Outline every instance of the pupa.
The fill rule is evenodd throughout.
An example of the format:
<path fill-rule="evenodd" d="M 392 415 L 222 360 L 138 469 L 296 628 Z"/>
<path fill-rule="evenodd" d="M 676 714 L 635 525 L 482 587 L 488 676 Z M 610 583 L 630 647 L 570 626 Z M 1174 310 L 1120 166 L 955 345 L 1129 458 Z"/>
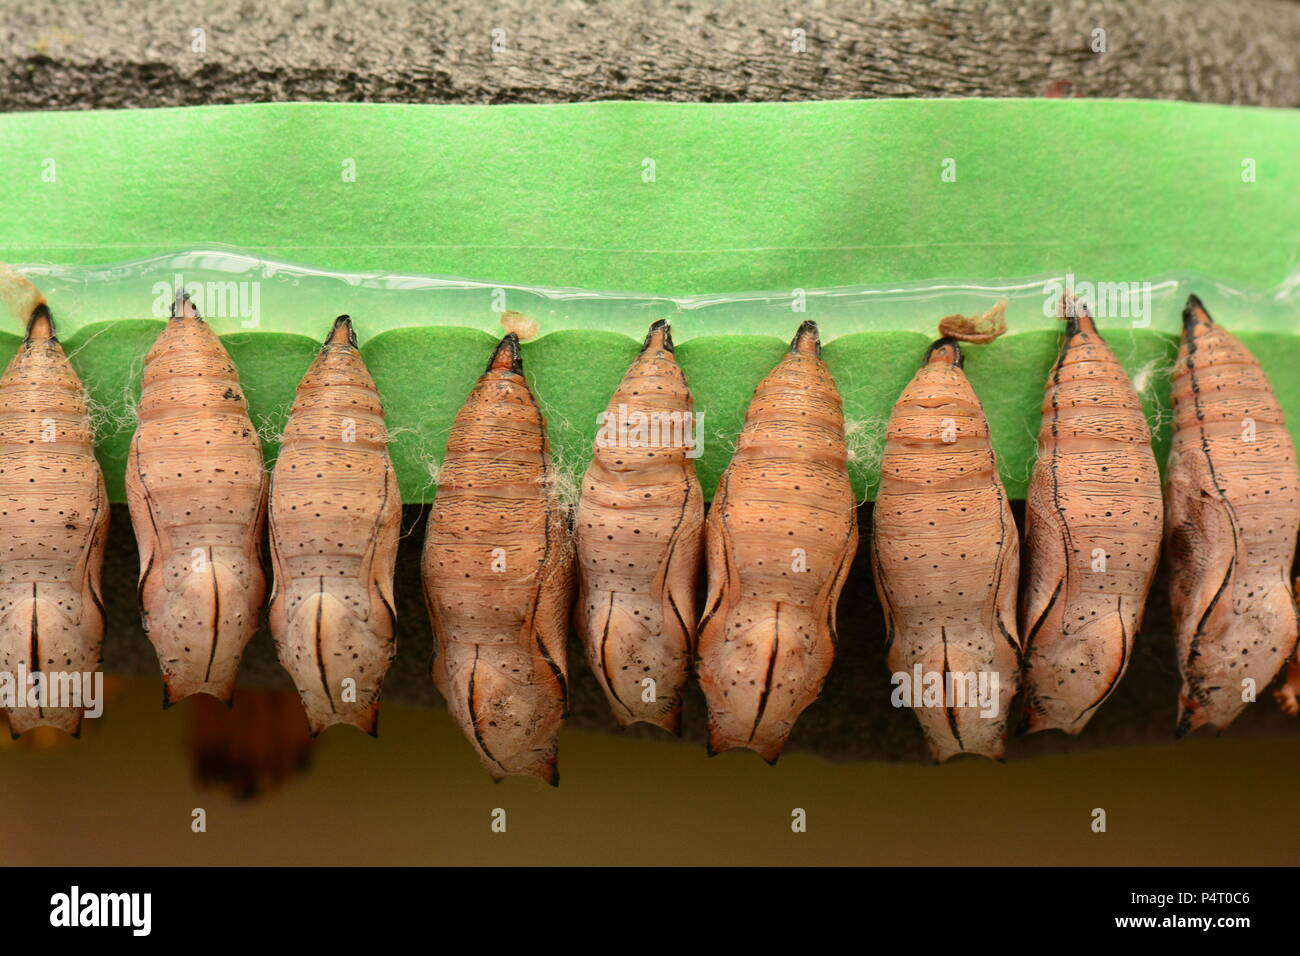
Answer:
<path fill-rule="evenodd" d="M 1180 349 L 1173 373 L 1174 436 L 1166 471 L 1166 550 L 1173 621 L 1182 678 L 1176 732 L 1181 737 L 1205 725 L 1221 731 L 1272 681 L 1297 646 L 1297 611 L 1290 578 L 1300 524 L 1300 472 L 1282 411 L 1256 359 L 1234 337 L 1215 322 L 1194 294 L 1186 303 Z"/>
<path fill-rule="evenodd" d="M 1163 507 L 1158 469 L 1140 399 L 1082 303 L 1063 296 L 1060 311 L 1067 329 L 1046 384 L 1037 454 L 1027 494 L 1020 632 L 1025 644 L 1025 732 L 1059 729 L 1077 735 L 1117 686 L 1127 666 L 1157 564 L 1162 532 Z"/>
<path fill-rule="evenodd" d="M 49 308 L 38 295 L 23 340 L 0 380 L 0 532 L 5 542 L 0 568 L 0 670 L 14 681 L 15 704 L 7 713 L 10 730 L 15 737 L 35 727 L 51 726 L 78 737 L 87 701 L 77 692 L 71 704 L 64 695 L 84 686 L 81 682 L 99 667 L 105 617 L 101 598 L 100 579 L 109 520 L 109 508 L 102 473 L 94 453 L 94 440 L 85 390 L 58 342 Z M 18 674 L 31 675 L 35 696 L 28 693 L 28 680 L 18 680 Z"/>
<path fill-rule="evenodd" d="M 574 525 L 579 587 L 574 622 L 592 669 L 621 727 L 641 720 L 677 734 L 680 730 L 681 693 L 691 667 L 695 634 L 697 581 L 702 556 L 704 509 L 701 487 L 693 464 L 700 442 L 691 394 L 675 355 L 668 322 L 654 322 L 641 351 L 616 390 L 600 422 L 591 465 L 583 477 Z"/>
<path fill-rule="evenodd" d="M 1283 679 L 1274 692 L 1275 701 L 1281 710 L 1288 715 L 1294 717 L 1300 716 L 1300 646 L 1297 646 L 1296 652 L 1287 663 Z M 1296 581 L 1296 598 L 1300 603 L 1300 580 Z"/>
<path fill-rule="evenodd" d="M 139 595 L 145 631 L 158 655 L 164 681 L 164 707 L 198 692 L 231 703 L 241 654 L 257 627 L 266 587 L 259 554 L 265 510 L 267 482 L 259 440 L 251 421 L 237 371 L 219 338 L 199 315 L 187 294 L 181 293 L 172 307 L 172 316 L 146 356 L 138 410 L 139 423 L 130 446 L 124 484 L 140 557 Z"/>
<path fill-rule="evenodd" d="M 340 316 L 298 387 L 271 479 L 268 511 L 274 583 L 268 620 L 282 664 L 295 680 L 313 736 L 335 723 L 348 723 L 375 735 L 382 683 L 395 653 L 394 569 L 401 521 L 400 491 L 388 450 L 388 437 L 381 400 L 360 353 L 349 316 Z"/>
<path fill-rule="evenodd" d="M 894 406 L 888 423 L 878 496 L 874 506 L 871 557 L 876 587 L 885 617 L 888 667 L 893 676 L 895 706 L 912 705 L 936 763 L 965 752 L 1002 759 L 1011 703 L 1016 692 L 1022 660 L 1015 613 L 1019 562 L 1018 534 L 997 465 L 983 408 L 964 372 L 962 350 L 947 319 L 942 328 L 951 333 L 931 344 L 919 369 Z"/>
<path fill-rule="evenodd" d="M 512 333 L 504 336 L 452 425 L 428 527 L 422 562 L 424 590 L 436 641 L 433 680 L 492 778 L 527 774 L 558 785 L 557 738 L 568 708 L 566 643 L 573 584 L 573 546 L 566 513 L 552 492 L 552 471 L 544 418 L 524 377 L 518 337 Z"/>
<path fill-rule="evenodd" d="M 1287 663 L 1287 669 L 1281 683 L 1273 693 L 1273 697 L 1287 717 L 1300 717 L 1300 644 L 1297 644 L 1295 653 Z M 1296 579 L 1296 613 L 1300 615 L 1300 579 Z"/>
<path fill-rule="evenodd" d="M 798 330 L 786 355 L 756 388 L 733 459 L 721 476 L 706 523 L 707 597 L 699 632 L 697 673 L 709 710 L 709 753 L 745 747 L 774 764 L 800 714 L 817 698 L 834 658 L 837 604 L 857 545 L 856 502 L 849 477 L 842 403 L 833 378 L 822 358 L 817 324 L 805 321 Z"/>

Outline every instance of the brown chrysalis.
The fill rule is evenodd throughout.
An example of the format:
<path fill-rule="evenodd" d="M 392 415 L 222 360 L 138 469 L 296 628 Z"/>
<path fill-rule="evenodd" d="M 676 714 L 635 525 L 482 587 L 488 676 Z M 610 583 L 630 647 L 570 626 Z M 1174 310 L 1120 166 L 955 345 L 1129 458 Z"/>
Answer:
<path fill-rule="evenodd" d="M 453 714 L 494 779 L 522 773 L 558 784 L 557 737 L 568 709 L 566 642 L 573 577 L 573 547 L 566 517 L 551 491 L 551 467 L 544 418 L 525 380 L 517 335 L 505 335 L 454 421 L 441 469 L 423 555 L 423 581 L 437 646 L 432 676 Z"/>
<path fill-rule="evenodd" d="M 38 298 L 23 341 L 0 381 L 0 532 L 5 540 L 0 568 L 0 670 L 12 676 L 18 694 L 27 694 L 26 680 L 18 684 L 16 674 L 44 675 L 45 697 L 38 695 L 36 706 L 17 706 L 8 710 L 8 721 L 14 736 L 38 726 L 51 726 L 78 736 L 84 709 L 47 694 L 57 684 L 60 696 L 70 689 L 69 678 L 98 670 L 104 623 L 99 583 L 110 514 L 104 481 L 94 453 L 93 434 L 85 391 L 56 337 L 51 314 L 43 299 Z"/>
<path fill-rule="evenodd" d="M 878 594 L 886 617 L 888 665 L 894 676 L 896 704 L 913 706 L 936 762 L 960 753 L 977 753 L 999 760 L 1004 752 L 1009 706 L 1017 687 L 1022 657 L 1015 615 L 1020 546 L 1014 520 L 999 474 L 983 409 L 963 370 L 961 348 L 955 337 L 936 340 L 891 412 L 873 521 L 872 564 Z"/>
<path fill-rule="evenodd" d="M 643 720 L 675 733 L 680 729 L 681 692 L 690 671 L 695 633 L 697 580 L 702 556 L 704 506 L 693 458 L 699 442 L 691 395 L 676 359 L 667 321 L 653 324 L 641 352 L 610 400 L 595 445 L 593 460 L 582 481 L 575 522 L 579 594 L 574 619 L 590 664 L 621 727 Z"/>
<path fill-rule="evenodd" d="M 834 656 L 836 608 L 857 544 L 856 503 L 848 473 L 842 404 L 832 376 L 822 359 L 817 326 L 805 321 L 781 362 L 756 388 L 733 459 L 720 480 L 706 524 L 708 594 L 699 632 L 699 679 L 709 707 L 709 747 L 713 754 L 736 746 L 750 749 L 774 763 L 800 714 L 817 698 Z"/>
<path fill-rule="evenodd" d="M 165 706 L 197 692 L 231 701 L 242 651 L 256 629 L 266 586 L 259 557 L 267 484 L 259 440 L 251 422 L 237 372 L 219 338 L 201 318 L 186 294 L 175 302 L 170 320 L 145 357 L 137 430 L 130 447 L 125 479 L 128 504 L 141 558 L 139 593 L 145 630 L 158 655 L 165 685 Z"/>
<path fill-rule="evenodd" d="M 1083 305 L 1068 297 L 1061 302 L 1067 331 L 1046 385 L 1037 455 L 1027 495 L 1020 630 L 1026 645 L 1025 731 L 1058 729 L 1077 735 L 1117 685 L 1126 668 L 1158 560 L 1162 525 L 1162 502 L 1157 465 L 1150 445 L 1150 434 L 1137 393 Z"/>
<path fill-rule="evenodd" d="M 1166 473 L 1166 544 L 1174 628 L 1182 677 L 1177 733 L 1179 737 L 1206 725 L 1222 730 L 1272 681 L 1297 646 L 1298 620 L 1290 576 L 1300 524 L 1300 480 L 1294 448 L 1281 409 L 1256 359 L 1230 334 L 1214 322 L 1197 296 L 1190 296 L 1183 314 L 1184 331 L 1173 375 L 1174 437 Z"/>
<path fill-rule="evenodd" d="M 299 386 L 272 475 L 269 502 L 269 522 L 274 581 L 269 620 L 281 661 L 299 690 L 313 735 L 335 723 L 348 723 L 375 735 L 382 682 L 395 653 L 393 578 L 401 518 L 400 494 L 389 452 L 383 405 L 359 351 L 349 316 L 340 316 Z"/>

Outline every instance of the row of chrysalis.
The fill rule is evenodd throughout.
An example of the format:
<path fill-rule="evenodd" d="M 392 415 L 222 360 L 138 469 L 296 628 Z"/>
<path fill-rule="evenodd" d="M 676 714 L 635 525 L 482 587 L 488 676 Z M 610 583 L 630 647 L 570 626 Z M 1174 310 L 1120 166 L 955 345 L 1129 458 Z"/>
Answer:
<path fill-rule="evenodd" d="M 721 478 L 707 519 L 689 441 L 693 403 L 665 322 L 656 322 L 609 404 L 606 422 L 642 422 L 642 431 L 602 428 L 572 521 L 554 493 L 544 419 L 524 377 L 517 337 L 503 338 L 452 426 L 423 552 L 423 583 L 437 643 L 433 679 L 490 774 L 558 779 L 556 738 L 568 708 L 566 638 L 571 620 L 617 721 L 679 730 L 682 689 L 694 672 L 708 704 L 710 752 L 743 746 L 774 762 L 801 712 L 817 698 L 836 651 L 835 612 L 858 540 L 842 406 L 813 322 L 803 323 L 782 361 L 757 387 L 732 461 Z M 1079 732 L 1115 688 L 1127 665 L 1164 535 L 1182 680 L 1177 731 L 1227 726 L 1295 653 L 1298 615 L 1289 576 L 1300 523 L 1300 477 L 1282 413 L 1256 361 L 1191 298 L 1173 383 L 1175 430 L 1164 498 L 1137 393 L 1081 305 L 1063 301 L 1066 334 L 1046 387 L 1039 447 L 1027 501 L 1023 576 L 1018 532 L 997 469 L 984 412 L 964 373 L 957 339 L 936 340 L 890 415 L 870 555 L 887 628 L 889 670 L 925 684 L 909 697 L 936 760 L 963 753 L 1002 756 L 1012 701 L 1023 683 L 1023 728 Z M 268 617 L 280 658 L 298 687 L 313 734 L 340 721 L 374 733 L 382 681 L 394 654 L 393 575 L 401 507 L 380 400 L 346 316 L 338 319 L 298 389 L 275 467 L 268 478 L 235 368 L 217 337 L 183 296 L 147 358 L 125 486 L 142 563 L 139 590 L 146 632 L 158 653 L 168 703 L 199 692 L 231 700 L 240 656 L 257 626 L 266 588 L 258 550 L 267 513 L 275 579 Z M 6 541 L 0 590 L 0 671 L 79 671 L 97 668 L 104 622 L 98 584 L 109 515 L 83 389 L 60 347 L 43 302 L 0 384 L 0 525 Z M 9 711 L 15 734 L 44 723 L 77 733 L 82 713 L 67 707 Z M 1294 713 L 1298 665 L 1278 697 Z M 702 561 L 708 582 L 701 615 L 696 596 Z"/>

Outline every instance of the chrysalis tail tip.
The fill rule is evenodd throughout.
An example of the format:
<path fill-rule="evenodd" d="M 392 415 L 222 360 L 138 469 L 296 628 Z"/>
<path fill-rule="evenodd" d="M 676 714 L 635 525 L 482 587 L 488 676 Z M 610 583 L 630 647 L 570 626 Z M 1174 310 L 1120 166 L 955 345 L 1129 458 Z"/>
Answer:
<path fill-rule="evenodd" d="M 671 327 L 668 319 L 658 319 L 651 325 L 642 347 L 643 352 L 653 347 L 661 348 L 671 352 L 676 352 L 671 334 Z"/>
<path fill-rule="evenodd" d="M 43 341 L 57 341 L 54 323 L 50 310 L 45 302 L 40 302 L 32 312 L 27 327 L 25 341 L 29 343 Z"/>
<path fill-rule="evenodd" d="M 924 358 L 923 365 L 940 364 L 946 363 L 960 369 L 964 364 L 964 357 L 958 341 L 951 337 L 945 337 L 937 340 L 930 345 Z"/>
<path fill-rule="evenodd" d="M 171 307 L 171 319 L 176 320 L 191 318 L 201 321 L 201 317 L 188 292 L 182 289 L 177 292 L 176 297 Z"/>
<path fill-rule="evenodd" d="M 1189 333 L 1199 326 L 1212 327 L 1214 322 L 1204 305 L 1197 295 L 1193 294 L 1188 297 L 1183 313 L 1184 332 Z"/>
<path fill-rule="evenodd" d="M 1096 329 L 1085 302 L 1081 299 L 1068 293 L 1063 293 L 1058 309 L 1058 317 L 1065 320 L 1067 337 L 1074 336 L 1081 331 L 1095 333 Z"/>
<path fill-rule="evenodd" d="M 345 314 L 337 317 L 334 322 L 331 331 L 324 342 L 325 346 L 347 346 L 357 348 L 357 340 L 350 316 Z"/>
<path fill-rule="evenodd" d="M 511 372 L 515 374 L 522 374 L 523 370 L 522 359 L 519 340 L 517 334 L 512 332 L 503 337 L 494 352 L 487 366 L 487 371 L 502 370 Z"/>
<path fill-rule="evenodd" d="M 813 320 L 806 320 L 799 327 L 791 343 L 790 350 L 792 353 L 821 356 L 821 343 L 818 325 Z"/>

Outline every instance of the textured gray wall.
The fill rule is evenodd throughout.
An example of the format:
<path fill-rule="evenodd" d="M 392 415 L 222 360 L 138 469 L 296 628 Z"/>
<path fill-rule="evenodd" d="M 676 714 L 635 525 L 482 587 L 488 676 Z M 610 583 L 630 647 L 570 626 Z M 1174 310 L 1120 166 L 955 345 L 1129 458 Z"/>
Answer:
<path fill-rule="evenodd" d="M 556 102 L 616 98 L 694 101 L 787 100 L 862 97 L 1063 95 L 1166 98 L 1249 105 L 1300 106 L 1300 4 L 1283 0 L 1153 0 L 1131 3 L 1048 0 L 805 2 L 689 0 L 674 3 L 499 0 L 426 4 L 388 0 L 365 4 L 322 0 L 258 3 L 229 0 L 150 0 L 121 4 L 83 0 L 4 0 L 0 8 L 0 110 L 142 107 L 307 99 L 439 103 Z M 1091 51 L 1096 28 L 1106 30 L 1106 53 Z M 806 34 L 806 53 L 794 53 L 795 29 Z M 193 52 L 194 30 L 204 30 L 205 52 Z"/>

